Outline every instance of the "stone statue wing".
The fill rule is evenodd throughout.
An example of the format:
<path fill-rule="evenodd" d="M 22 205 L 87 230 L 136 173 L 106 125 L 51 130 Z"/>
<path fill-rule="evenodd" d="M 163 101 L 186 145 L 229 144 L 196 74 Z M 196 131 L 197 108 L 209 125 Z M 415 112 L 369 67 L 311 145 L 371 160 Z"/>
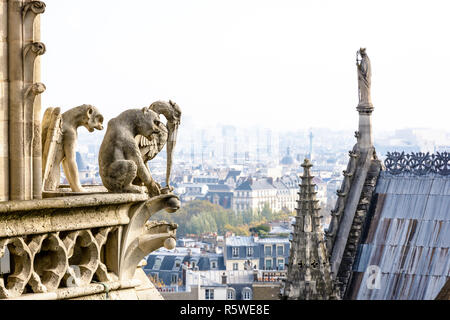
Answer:
<path fill-rule="evenodd" d="M 59 167 L 61 159 L 55 159 L 63 153 L 60 151 L 62 147 L 62 116 L 60 108 L 48 108 L 44 114 L 42 122 L 42 166 L 43 190 L 54 190 L 59 184 L 59 175 L 54 174 L 54 172 L 59 173 L 60 168 Z"/>
<path fill-rule="evenodd" d="M 43 118 L 41 124 L 41 142 L 42 150 L 44 150 L 45 142 L 46 142 L 47 134 L 51 119 L 51 116 L 55 108 L 47 108 L 44 113 Z M 43 168 L 45 165 L 45 163 L 43 163 Z"/>
<path fill-rule="evenodd" d="M 146 162 L 154 158 L 164 147 L 167 141 L 168 135 L 168 131 L 165 125 L 161 123 L 159 126 L 160 132 L 152 135 L 151 139 L 147 139 L 147 138 L 141 135 L 136 135 L 135 139 L 139 147 L 141 154 L 143 158 L 144 162 Z"/>

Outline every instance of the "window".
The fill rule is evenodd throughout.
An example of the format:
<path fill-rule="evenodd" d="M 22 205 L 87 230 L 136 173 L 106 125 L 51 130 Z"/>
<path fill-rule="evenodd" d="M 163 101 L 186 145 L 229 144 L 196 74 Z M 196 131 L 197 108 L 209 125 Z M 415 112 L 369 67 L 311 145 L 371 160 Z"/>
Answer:
<path fill-rule="evenodd" d="M 205 300 L 214 300 L 214 289 L 205 289 Z"/>
<path fill-rule="evenodd" d="M 284 254 L 284 246 L 282 245 L 278 245 L 277 248 L 277 255 L 279 256 L 283 256 Z"/>
<path fill-rule="evenodd" d="M 178 280 L 178 274 L 172 274 L 171 277 L 171 285 L 176 284 L 177 284 Z"/>
<path fill-rule="evenodd" d="M 227 291 L 227 300 L 235 300 L 235 290 L 232 288 L 228 288 Z"/>
<path fill-rule="evenodd" d="M 250 288 L 246 287 L 247 288 L 244 288 L 242 292 L 242 296 L 243 300 L 252 300 L 252 292 Z"/>
<path fill-rule="evenodd" d="M 156 258 L 153 267 L 154 270 L 159 270 L 161 265 L 162 259 L 160 258 Z"/>
<path fill-rule="evenodd" d="M 247 250 L 247 256 L 251 257 L 252 255 L 253 257 L 253 247 L 248 247 Z"/>
<path fill-rule="evenodd" d="M 176 259 L 174 265 L 173 269 L 176 270 L 180 268 L 181 264 L 181 259 Z"/>
<path fill-rule="evenodd" d="M 238 270 L 238 263 L 233 263 L 233 270 Z"/>
<path fill-rule="evenodd" d="M 269 258 L 265 260 L 265 270 L 272 270 L 272 260 L 273 259 Z"/>
<path fill-rule="evenodd" d="M 285 263 L 284 258 L 278 258 L 277 260 L 277 264 L 278 270 L 284 270 L 285 265 L 284 265 Z"/>
<path fill-rule="evenodd" d="M 265 255 L 266 256 L 268 256 L 272 255 L 272 247 L 271 245 L 267 245 L 264 247 Z"/>
<path fill-rule="evenodd" d="M 232 250 L 232 256 L 234 257 L 238 257 L 239 255 L 239 248 L 237 247 L 233 247 Z"/>

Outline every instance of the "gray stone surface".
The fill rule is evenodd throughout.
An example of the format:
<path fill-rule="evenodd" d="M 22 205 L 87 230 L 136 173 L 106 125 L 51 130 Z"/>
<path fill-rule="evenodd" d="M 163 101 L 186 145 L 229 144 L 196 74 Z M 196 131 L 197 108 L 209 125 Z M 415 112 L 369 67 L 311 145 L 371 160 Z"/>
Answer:
<path fill-rule="evenodd" d="M 101 145 L 99 153 L 99 171 L 104 186 L 111 192 L 122 192 L 141 193 L 145 191 L 139 186 L 142 184 L 147 188 L 149 195 L 154 196 L 161 194 L 161 188 L 153 179 L 147 166 L 144 162 L 135 137 L 140 134 L 150 140 L 153 134 L 158 134 L 160 131 L 160 120 L 158 114 L 146 107 L 142 109 L 133 109 L 125 111 L 115 118 L 111 119 L 108 123 L 107 131 Z M 134 182 L 137 177 L 139 182 Z"/>

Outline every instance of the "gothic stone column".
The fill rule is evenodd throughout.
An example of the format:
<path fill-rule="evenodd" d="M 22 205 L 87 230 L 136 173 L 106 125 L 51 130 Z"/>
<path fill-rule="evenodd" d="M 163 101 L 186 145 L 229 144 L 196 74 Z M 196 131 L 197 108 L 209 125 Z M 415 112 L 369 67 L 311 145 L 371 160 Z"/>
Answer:
<path fill-rule="evenodd" d="M 7 0 L 0 0 L 0 201 L 7 201 L 9 198 L 9 142 L 8 121 L 9 117 L 8 112 L 8 46 L 7 40 L 8 24 L 7 14 L 8 12 Z"/>
<path fill-rule="evenodd" d="M 33 144 L 36 140 L 34 127 L 36 114 L 34 108 L 35 98 L 46 89 L 42 84 L 35 82 L 35 62 L 37 57 L 45 52 L 45 47 L 34 39 L 35 35 L 36 16 L 45 11 L 45 4 L 39 1 L 8 0 L 8 22 L 9 100 L 9 148 L 10 200 L 28 200 L 33 198 L 34 193 L 36 197 L 40 197 L 40 187 L 41 181 L 36 181 L 37 191 L 33 192 L 34 179 L 33 166 Z M 36 139 L 41 140 L 39 135 Z M 42 171 L 38 170 L 38 174 Z"/>

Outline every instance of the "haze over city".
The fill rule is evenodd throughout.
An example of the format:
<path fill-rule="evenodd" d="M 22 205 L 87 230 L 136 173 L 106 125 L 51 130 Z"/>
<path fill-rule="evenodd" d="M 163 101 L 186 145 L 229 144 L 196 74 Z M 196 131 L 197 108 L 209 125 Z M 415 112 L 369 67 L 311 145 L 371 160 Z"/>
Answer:
<path fill-rule="evenodd" d="M 143 107 L 158 99 L 172 99 L 182 106 L 184 116 L 201 126 L 214 125 L 218 122 L 240 126 L 257 125 L 278 130 L 295 130 L 299 128 L 320 127 L 355 130 L 357 121 L 357 90 L 355 54 L 360 47 L 366 47 L 373 65 L 372 88 L 374 132 L 409 127 L 429 128 L 447 130 L 450 116 L 447 97 L 450 45 L 446 39 L 450 27 L 448 2 L 444 1 L 388 1 L 225 1 L 221 2 L 201 1 L 134 1 L 134 5 L 125 6 L 106 1 L 77 1 L 76 5 L 68 1 L 47 0 L 47 17 L 41 27 L 48 51 L 42 62 L 42 79 L 47 87 L 47 94 L 42 97 L 43 107 L 60 106 L 64 110 L 85 103 L 94 104 L 101 110 L 107 121 L 127 108 Z"/>

